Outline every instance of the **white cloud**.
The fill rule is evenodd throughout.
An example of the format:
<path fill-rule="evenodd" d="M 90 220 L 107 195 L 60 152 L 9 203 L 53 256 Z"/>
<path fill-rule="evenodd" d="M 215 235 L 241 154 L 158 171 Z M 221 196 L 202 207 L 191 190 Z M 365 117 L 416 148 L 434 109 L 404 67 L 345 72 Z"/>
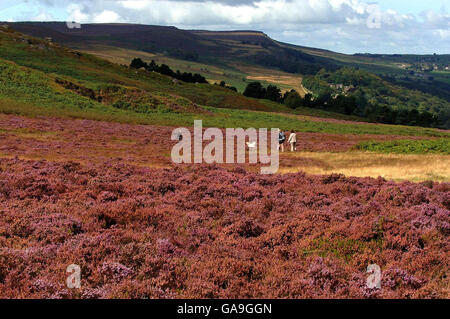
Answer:
<path fill-rule="evenodd" d="M 361 18 L 355 17 L 347 17 L 346 20 L 347 24 L 352 25 L 361 25 L 365 23 L 366 21 L 366 20 Z"/>
<path fill-rule="evenodd" d="M 148 2 L 144 1 L 128 0 L 126 1 L 120 1 L 120 3 L 123 7 L 131 9 L 143 9 L 148 6 Z"/>
<path fill-rule="evenodd" d="M 79 5 L 75 4 L 71 4 L 67 7 L 67 11 L 69 14 L 67 20 L 70 21 L 75 21 L 80 23 L 84 23 L 88 22 L 89 18 L 90 17 L 86 14 L 82 12 L 82 7 Z"/>
<path fill-rule="evenodd" d="M 110 10 L 105 10 L 98 14 L 95 14 L 93 18 L 93 22 L 98 23 L 108 23 L 119 22 L 121 19 L 119 15 L 115 12 Z"/>
<path fill-rule="evenodd" d="M 438 29 L 437 32 L 442 39 L 448 39 L 446 38 L 450 39 L 450 29 L 442 30 L 443 29 Z"/>

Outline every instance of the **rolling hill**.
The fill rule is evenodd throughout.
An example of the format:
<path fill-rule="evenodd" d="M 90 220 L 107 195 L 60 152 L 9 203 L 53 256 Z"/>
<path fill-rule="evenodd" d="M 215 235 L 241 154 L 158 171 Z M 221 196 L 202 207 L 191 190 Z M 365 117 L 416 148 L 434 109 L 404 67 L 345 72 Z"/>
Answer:
<path fill-rule="evenodd" d="M 252 99 L 217 85 L 176 82 L 171 78 L 157 73 L 131 69 L 84 53 L 64 47 L 49 41 L 24 35 L 9 28 L 0 31 L 0 46 L 1 78 L 0 95 L 2 111 L 28 115 L 48 114 L 116 121 L 149 124 L 184 125 L 192 124 L 194 118 L 202 117 L 209 126 L 226 127 L 271 127 L 278 126 L 283 129 L 294 129 L 307 132 L 345 132 L 357 134 L 384 134 L 446 136 L 447 134 L 436 130 L 398 126 L 371 126 L 358 123 L 327 123 L 320 120 L 306 120 L 298 121 L 288 114 L 298 114 L 345 119 L 354 118 L 315 109 L 301 108 L 294 111 L 282 104 L 266 100 Z M 268 112 L 273 114 L 255 113 L 253 111 Z"/>
<path fill-rule="evenodd" d="M 313 74 L 325 66 L 332 68 L 336 67 L 334 63 L 328 60 L 288 48 L 283 47 L 263 33 L 255 31 L 223 32 L 193 31 L 183 30 L 173 27 L 124 24 L 87 24 L 79 29 L 68 29 L 65 23 L 57 22 L 42 23 L 38 22 L 7 23 L 19 32 L 39 37 L 51 37 L 56 41 L 65 45 L 79 49 L 89 45 L 104 45 L 154 53 L 163 53 L 171 57 L 200 62 L 228 65 L 232 61 L 240 61 L 253 63 L 258 65 L 278 67 L 285 71 L 292 72 L 304 71 Z"/>
<path fill-rule="evenodd" d="M 265 54 L 276 60 L 277 54 L 281 54 L 278 59 L 284 58 L 293 64 L 285 68 L 295 69 L 295 63 L 307 65 L 334 68 L 338 66 L 357 66 L 376 73 L 383 73 L 396 72 L 401 75 L 408 67 L 422 65 L 435 66 L 443 72 L 445 68 L 450 66 L 450 54 L 446 55 L 370 54 L 359 54 L 349 55 L 321 49 L 313 48 L 285 43 L 274 40 L 262 32 L 249 30 L 231 31 L 183 30 L 173 27 L 129 24 L 85 24 L 81 29 L 69 29 L 64 22 L 17 22 L 19 23 L 7 23 L 21 32 L 39 37 L 51 37 L 56 41 L 71 46 L 84 46 L 88 44 L 107 45 L 155 53 L 160 52 L 170 55 L 187 59 L 212 62 L 220 64 L 228 59 L 258 62 L 258 56 Z M 299 73 L 306 74 L 307 68 Z"/>
<path fill-rule="evenodd" d="M 201 73 L 212 83 L 224 81 L 242 92 L 250 81 L 259 81 L 266 84 L 277 84 L 284 92 L 294 88 L 303 96 L 309 92 L 318 98 L 321 92 L 312 90 L 312 86 L 305 88 L 302 77 L 316 75 L 322 68 L 327 72 L 334 72 L 343 67 L 364 70 L 381 78 L 378 83 L 393 88 L 387 91 L 378 91 L 374 101 L 382 101 L 381 105 L 387 105 L 395 109 L 414 109 L 429 112 L 438 118 L 439 127 L 450 128 L 450 70 L 450 55 L 377 55 L 363 54 L 347 55 L 325 50 L 283 43 L 272 39 L 262 32 L 248 30 L 230 31 L 183 30 L 173 27 L 154 26 L 130 24 L 87 24 L 78 29 L 70 29 L 62 22 L 22 22 L 8 24 L 23 33 L 43 38 L 51 37 L 53 41 L 83 52 L 94 54 L 114 62 L 127 65 L 135 57 L 139 57 L 147 61 L 154 60 L 185 72 Z M 402 96 L 392 100 L 392 94 Z M 330 83 L 339 85 L 344 83 Z M 367 91 L 365 87 L 360 88 Z"/>

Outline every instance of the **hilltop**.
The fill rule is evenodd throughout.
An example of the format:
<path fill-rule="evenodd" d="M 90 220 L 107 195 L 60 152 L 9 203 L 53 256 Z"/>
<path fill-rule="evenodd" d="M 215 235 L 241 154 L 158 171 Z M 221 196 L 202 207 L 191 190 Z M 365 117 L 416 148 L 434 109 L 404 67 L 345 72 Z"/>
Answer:
<path fill-rule="evenodd" d="M 25 22 L 9 24 L 18 31 L 38 37 L 51 37 L 56 41 L 68 46 L 80 48 L 91 45 L 104 45 L 154 53 L 158 52 L 176 58 L 193 61 L 215 63 L 228 63 L 232 60 L 240 60 L 257 64 L 266 59 L 267 55 L 276 60 L 272 63 L 279 65 L 286 64 L 283 68 L 298 71 L 301 67 L 309 69 L 311 73 L 320 69 L 327 61 L 317 57 L 288 49 L 283 48 L 263 33 L 252 31 L 220 32 L 196 31 L 183 30 L 173 27 L 126 24 L 85 24 L 79 29 L 68 29 L 65 23 L 58 22 L 42 23 Z M 334 67 L 330 63 L 330 68 Z"/>
<path fill-rule="evenodd" d="M 276 61 L 269 62 L 290 73 L 297 71 L 302 67 L 300 74 L 308 74 L 325 67 L 331 70 L 337 67 L 346 66 L 356 66 L 377 74 L 392 75 L 408 75 L 422 78 L 426 73 L 436 71 L 441 72 L 450 71 L 450 54 L 445 55 L 377 54 L 359 53 L 351 55 L 339 53 L 327 50 L 285 43 L 273 39 L 261 31 L 249 30 L 221 31 L 195 30 L 184 30 L 174 27 L 133 24 L 85 24 L 79 29 L 69 29 L 65 22 L 18 22 L 8 24 L 18 31 L 38 37 L 52 37 L 56 41 L 69 46 L 107 45 L 134 50 L 154 53 L 161 52 L 169 56 L 202 62 L 221 63 L 230 63 L 229 59 L 246 61 L 267 66 L 268 61 L 262 61 L 261 57 L 268 57 Z"/>

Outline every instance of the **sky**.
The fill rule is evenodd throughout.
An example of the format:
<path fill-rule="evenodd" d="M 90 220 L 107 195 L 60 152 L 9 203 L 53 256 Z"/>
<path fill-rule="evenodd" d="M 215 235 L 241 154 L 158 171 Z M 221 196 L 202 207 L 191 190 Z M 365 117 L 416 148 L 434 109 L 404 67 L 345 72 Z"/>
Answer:
<path fill-rule="evenodd" d="M 228 30 L 256 30 L 264 32 L 276 40 L 305 46 L 327 49 L 344 53 L 371 53 L 450 54 L 450 1 L 446 0 L 304 0 L 225 0 L 219 1 L 207 0 L 26 0 L 0 0 L 0 21 L 74 21 L 80 23 L 132 23 L 174 26 L 185 29 Z"/>

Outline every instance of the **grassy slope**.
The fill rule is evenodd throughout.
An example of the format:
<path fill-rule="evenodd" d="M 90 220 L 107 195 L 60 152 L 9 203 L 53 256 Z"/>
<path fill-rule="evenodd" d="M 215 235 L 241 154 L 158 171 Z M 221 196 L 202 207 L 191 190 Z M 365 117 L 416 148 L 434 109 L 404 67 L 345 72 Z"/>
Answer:
<path fill-rule="evenodd" d="M 237 88 L 239 92 L 243 92 L 248 83 L 246 79 L 248 74 L 238 70 L 224 66 L 224 67 L 215 66 L 197 62 L 178 59 L 166 56 L 162 54 L 156 54 L 135 50 L 111 46 L 88 44 L 89 45 L 78 44 L 73 48 L 103 58 L 114 63 L 129 65 L 132 59 L 138 57 L 148 62 L 154 60 L 159 64 L 167 64 L 174 70 L 179 70 L 182 72 L 198 73 L 204 75 L 210 83 L 219 83 L 223 80 L 229 85 Z"/>
<path fill-rule="evenodd" d="M 416 73 L 404 68 L 414 63 L 426 62 L 433 65 L 434 61 L 439 61 L 439 63 L 450 64 L 450 55 L 440 55 L 436 56 L 426 55 L 348 55 L 325 50 L 304 47 L 281 43 L 281 45 L 290 48 L 315 56 L 332 60 L 343 66 L 358 68 L 386 78 L 394 84 L 404 86 L 412 91 L 417 90 L 422 92 L 431 94 L 449 102 L 449 96 L 450 72 L 444 71 L 435 71 L 417 76 Z M 427 76 L 432 76 L 434 80 L 426 80 Z"/>
<path fill-rule="evenodd" d="M 275 83 L 283 89 L 295 88 L 301 94 L 306 93 L 301 83 L 302 74 L 289 74 L 274 69 L 279 67 L 297 72 L 309 74 L 311 68 L 348 66 L 357 67 L 382 76 L 394 84 L 406 87 L 408 97 L 417 94 L 416 90 L 436 96 L 449 101 L 448 84 L 446 79 L 438 75 L 431 81 L 426 80 L 421 76 L 411 76 L 404 66 L 417 61 L 448 61 L 450 56 L 378 55 L 347 55 L 325 50 L 310 48 L 277 42 L 261 32 L 249 31 L 225 32 L 189 31 L 168 27 L 126 24 L 89 24 L 75 30 L 68 29 L 64 23 L 15 23 L 11 25 L 25 33 L 43 37 L 49 36 L 72 48 L 85 50 L 116 62 L 128 64 L 130 61 L 124 61 L 128 51 L 149 61 L 149 54 L 161 63 L 166 63 L 176 69 L 204 74 L 212 83 L 224 80 L 242 92 L 247 83 L 242 78 L 258 80 L 266 84 Z M 189 62 L 181 59 L 189 59 L 184 54 L 194 54 L 200 63 Z M 383 99 L 389 99 L 389 95 L 381 94 Z M 227 104 L 222 100 L 220 104 Z M 242 63 L 244 67 L 237 66 Z"/>
<path fill-rule="evenodd" d="M 363 150 L 380 153 L 414 154 L 443 154 L 450 155 L 450 139 L 437 139 L 435 140 L 402 140 L 383 142 L 364 142 L 360 143 L 357 147 L 358 149 Z"/>
<path fill-rule="evenodd" d="M 0 77 L 0 112 L 39 116 L 40 115 L 62 116 L 132 123 L 167 125 L 192 125 L 194 119 L 204 119 L 204 126 L 231 127 L 278 127 L 282 129 L 293 129 L 304 132 L 319 132 L 345 134 L 372 134 L 434 136 L 450 136 L 447 132 L 428 129 L 397 126 L 331 123 L 304 121 L 280 114 L 267 113 L 271 111 L 287 112 L 284 106 L 274 103 L 246 98 L 229 90 L 212 85 L 174 84 L 170 78 L 158 74 L 135 71 L 86 54 L 81 55 L 71 50 L 52 45 L 38 39 L 29 39 L 23 35 L 0 33 L 0 67 L 2 71 Z M 61 78 L 97 91 L 108 87 L 137 88 L 159 98 L 164 95 L 166 103 L 178 103 L 180 97 L 201 105 L 205 105 L 204 112 L 184 112 L 183 115 L 170 109 L 151 110 L 146 113 L 139 113 L 128 110 L 117 109 L 106 103 L 101 103 L 78 94 L 55 83 L 55 78 Z M 243 108 L 265 112 L 247 112 Z"/>
<path fill-rule="evenodd" d="M 152 60 L 159 64 L 167 64 L 174 70 L 180 70 L 181 72 L 198 73 L 206 77 L 209 82 L 213 84 L 225 81 L 227 85 L 235 87 L 241 94 L 248 84 L 253 81 L 259 81 L 265 86 L 272 84 L 277 85 L 283 92 L 295 89 L 303 96 L 308 92 L 302 85 L 302 76 L 298 74 L 293 74 L 281 71 L 256 66 L 242 62 L 236 63 L 230 62 L 228 65 L 224 64 L 220 66 L 216 65 L 173 58 L 160 53 L 155 54 L 141 51 L 111 46 L 79 43 L 72 48 L 107 60 L 114 63 L 125 65 L 129 65 L 132 58 L 139 58 L 148 62 Z"/>

